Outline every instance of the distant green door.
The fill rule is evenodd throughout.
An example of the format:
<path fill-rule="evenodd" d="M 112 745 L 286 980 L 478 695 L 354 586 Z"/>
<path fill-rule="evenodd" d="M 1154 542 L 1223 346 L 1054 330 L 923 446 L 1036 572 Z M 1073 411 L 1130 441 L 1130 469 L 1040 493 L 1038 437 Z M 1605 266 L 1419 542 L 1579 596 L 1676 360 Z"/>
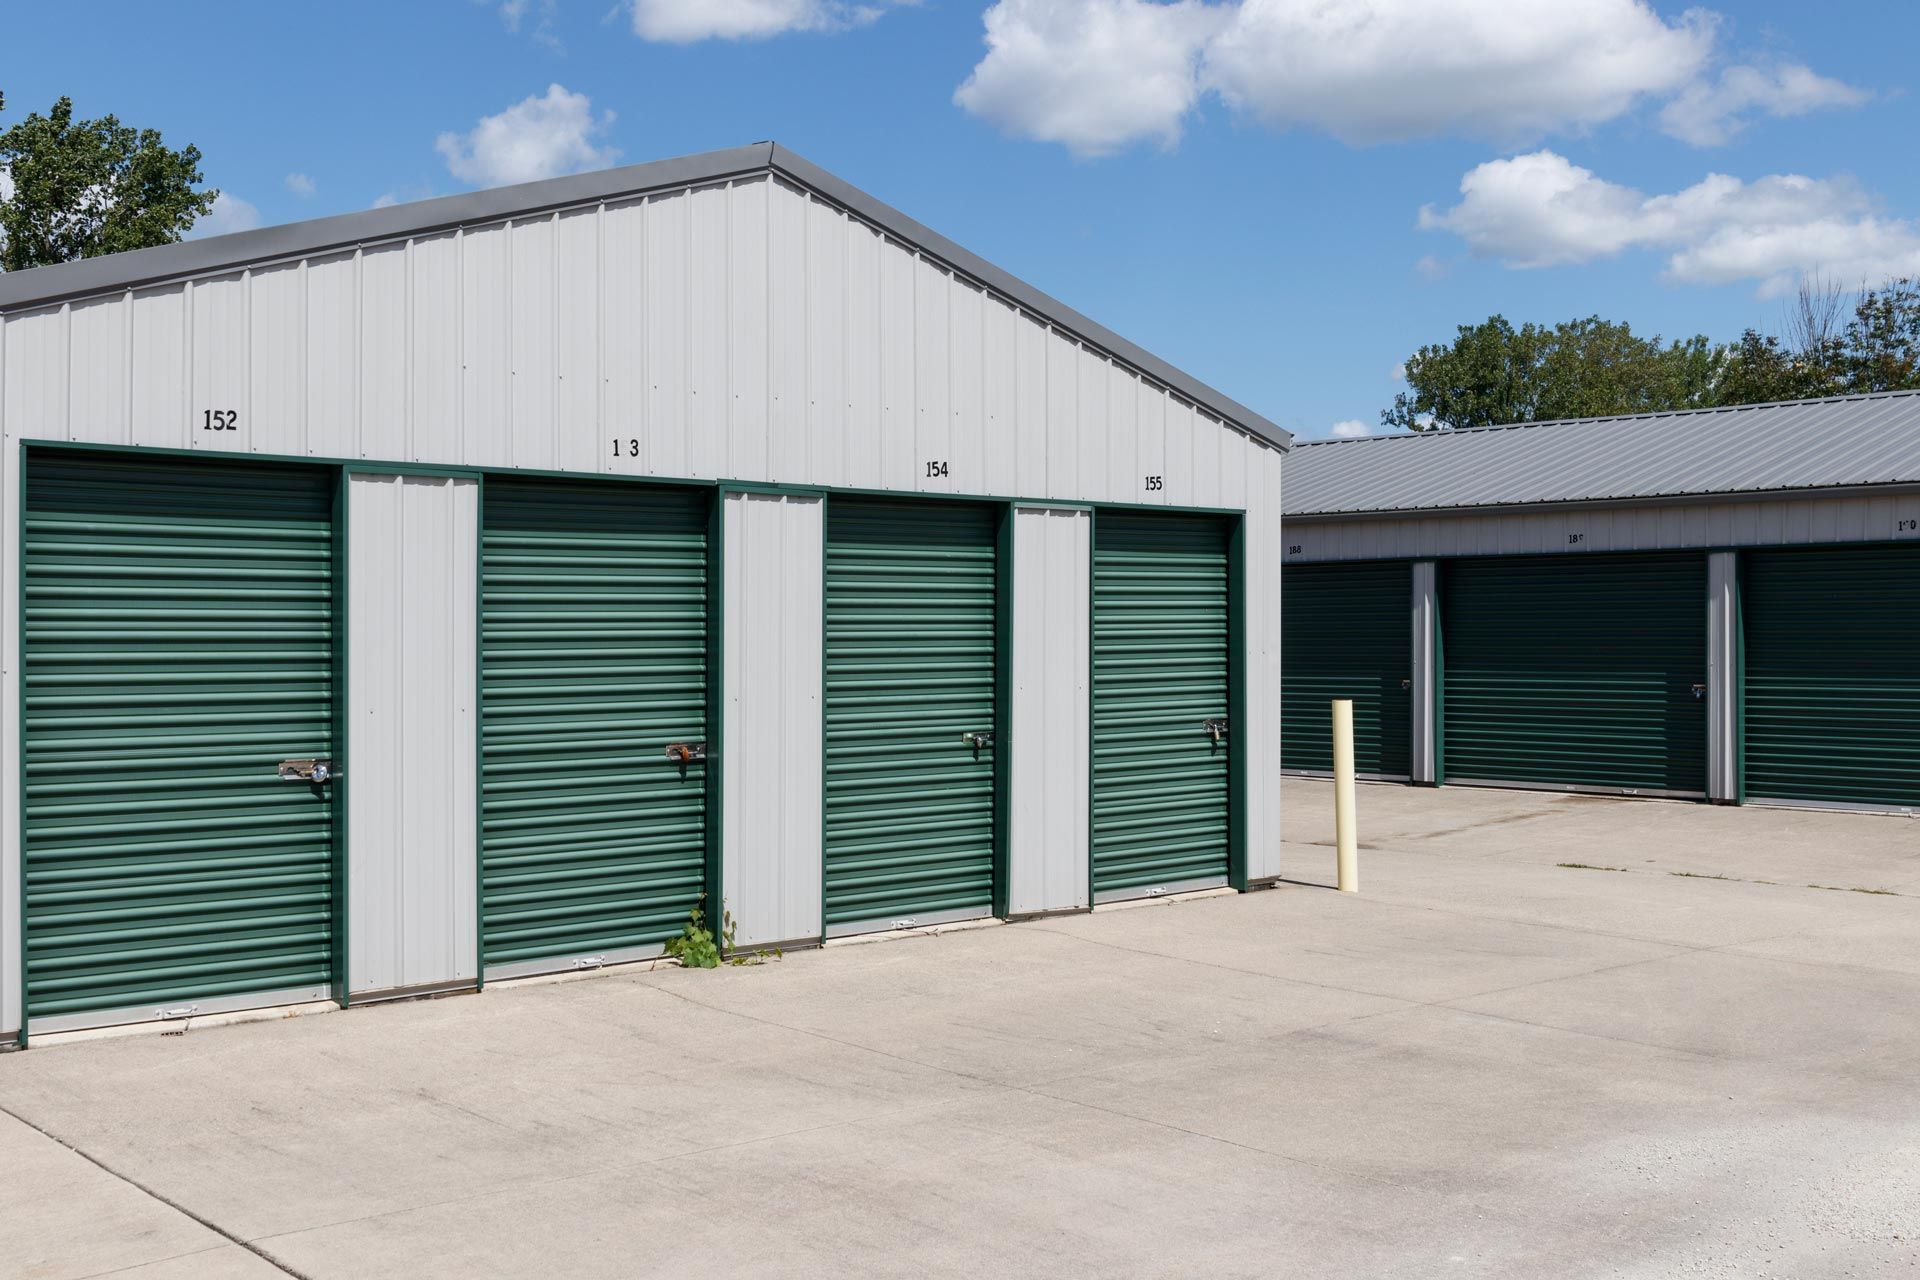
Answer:
<path fill-rule="evenodd" d="M 1631 554 L 1448 561 L 1442 565 L 1440 618 L 1443 651 L 1442 722 L 1445 779 L 1703 796 L 1706 785 L 1706 558 L 1700 554 Z"/>
<path fill-rule="evenodd" d="M 283 781 L 277 765 L 288 758 L 330 758 L 334 741 L 334 611 L 332 478 L 323 471 L 251 464 L 47 451 L 27 458 L 24 536 L 23 810 L 27 1016 L 35 1028 L 152 1018 L 160 1013 L 327 998 L 334 978 L 334 785 Z"/>
<path fill-rule="evenodd" d="M 1353 701 L 1356 772 L 1401 779 L 1410 776 L 1412 570 L 1409 561 L 1288 566 L 1282 573 L 1282 764 L 1287 769 L 1324 772 L 1333 769 L 1330 701 L 1342 697 Z"/>
<path fill-rule="evenodd" d="M 600 962 L 654 949 L 680 932 L 706 884 L 708 763 L 669 757 L 668 747 L 707 741 L 708 497 L 701 493 L 640 485 L 489 477 L 484 492 L 482 587 L 482 921 L 484 964 L 496 975 Z"/>
<path fill-rule="evenodd" d="M 1744 731 L 1745 794 L 1752 798 L 1869 806 L 1920 807 L 1920 543 L 1888 546 L 1742 551 L 1741 611 L 1745 660 Z"/>
<path fill-rule="evenodd" d="M 1227 881 L 1230 872 L 1230 725 L 1225 723 L 1231 706 L 1229 527 L 1220 519 L 1167 514 L 1100 512 L 1095 516 L 1093 606 L 1092 886 L 1097 901 Z"/>
<path fill-rule="evenodd" d="M 992 910 L 994 885 L 998 573 L 996 508 L 966 503 L 835 499 L 828 505 L 825 621 L 824 924 L 829 935 L 984 915 Z"/>

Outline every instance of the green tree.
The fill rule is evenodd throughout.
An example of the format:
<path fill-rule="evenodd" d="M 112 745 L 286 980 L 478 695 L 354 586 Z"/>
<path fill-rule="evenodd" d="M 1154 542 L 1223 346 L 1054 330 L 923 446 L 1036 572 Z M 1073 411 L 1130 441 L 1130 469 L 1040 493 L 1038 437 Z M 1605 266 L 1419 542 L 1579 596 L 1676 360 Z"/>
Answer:
<path fill-rule="evenodd" d="M 0 204 L 0 269 L 11 271 L 178 241 L 196 219 L 210 211 L 219 192 L 195 187 L 202 181 L 200 151 L 192 145 L 176 150 L 166 147 L 158 131 L 122 125 L 115 116 L 75 121 L 71 99 L 61 97 L 46 116 L 32 114 L 0 133 L 0 164 L 13 190 Z"/>
<path fill-rule="evenodd" d="M 1590 317 L 1549 327 L 1526 323 L 1517 328 L 1499 314 L 1478 325 L 1460 326 L 1452 343 L 1423 346 L 1404 365 L 1408 387 L 1382 415 L 1383 425 L 1414 430 L 1452 429 L 1509 423 L 1642 412 L 1710 404 L 1725 352 L 1703 336 L 1672 342 L 1636 336 L 1628 325 Z"/>

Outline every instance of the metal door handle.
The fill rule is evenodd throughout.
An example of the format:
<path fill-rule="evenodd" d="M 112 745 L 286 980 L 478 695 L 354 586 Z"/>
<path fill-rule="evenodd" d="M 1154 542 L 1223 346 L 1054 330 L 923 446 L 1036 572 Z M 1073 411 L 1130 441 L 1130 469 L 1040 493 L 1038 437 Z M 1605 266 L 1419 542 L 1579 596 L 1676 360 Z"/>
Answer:
<path fill-rule="evenodd" d="M 1696 700 L 1703 699 L 1706 693 L 1706 684 L 1696 682 L 1691 687 L 1692 694 Z"/>
<path fill-rule="evenodd" d="M 326 758 L 290 758 L 281 761 L 277 767 L 277 775 L 281 780 L 316 784 L 324 783 L 341 775 L 333 760 Z"/>
<path fill-rule="evenodd" d="M 1401 678 L 1400 687 L 1404 690 L 1410 690 L 1412 682 L 1410 678 Z"/>
<path fill-rule="evenodd" d="M 1203 720 L 1202 729 L 1213 742 L 1218 743 L 1226 736 L 1228 730 L 1229 722 L 1227 717 L 1214 717 Z"/>
<path fill-rule="evenodd" d="M 665 749 L 665 756 L 682 764 L 704 761 L 707 757 L 707 743 L 702 741 L 669 744 Z"/>
<path fill-rule="evenodd" d="M 992 745 L 995 739 L 994 731 L 990 730 L 968 731 L 961 734 L 961 740 L 976 751 L 983 747 Z"/>

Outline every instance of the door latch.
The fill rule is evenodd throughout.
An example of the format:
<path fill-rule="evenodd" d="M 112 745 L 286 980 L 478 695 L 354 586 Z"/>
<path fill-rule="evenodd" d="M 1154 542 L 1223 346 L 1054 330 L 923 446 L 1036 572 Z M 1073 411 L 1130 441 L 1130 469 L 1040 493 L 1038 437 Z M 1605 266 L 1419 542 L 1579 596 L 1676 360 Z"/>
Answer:
<path fill-rule="evenodd" d="M 1400 686 L 1403 691 L 1410 690 L 1412 684 L 1411 677 L 1401 678 Z"/>
<path fill-rule="evenodd" d="M 1692 696 L 1697 700 L 1704 699 L 1706 692 L 1706 684 L 1697 682 L 1691 685 Z"/>
<path fill-rule="evenodd" d="M 707 757 L 707 743 L 702 741 L 669 744 L 665 749 L 665 756 L 683 765 L 688 763 L 705 761 Z"/>
<path fill-rule="evenodd" d="M 280 780 L 315 784 L 324 783 L 341 775 L 333 760 L 325 758 L 290 758 L 280 762 L 277 767 L 277 774 Z"/>
<path fill-rule="evenodd" d="M 1229 721 L 1227 717 L 1214 717 L 1203 720 L 1202 725 L 1203 732 L 1216 744 L 1222 741 L 1227 734 Z"/>
<path fill-rule="evenodd" d="M 961 740 L 976 751 L 986 746 L 991 746 L 996 738 L 993 730 L 983 730 L 981 731 L 969 731 L 961 733 Z"/>

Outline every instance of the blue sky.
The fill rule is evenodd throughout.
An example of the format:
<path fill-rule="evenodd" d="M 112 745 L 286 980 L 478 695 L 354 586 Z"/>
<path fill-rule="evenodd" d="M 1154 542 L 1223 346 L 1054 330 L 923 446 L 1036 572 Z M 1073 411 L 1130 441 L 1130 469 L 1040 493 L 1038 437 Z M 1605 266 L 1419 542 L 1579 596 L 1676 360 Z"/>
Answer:
<path fill-rule="evenodd" d="M 1547 322 L 1595 313 L 1653 332 L 1733 338 L 1746 325 L 1775 325 L 1797 272 L 1816 269 L 1849 284 L 1920 270 L 1920 175 L 1911 159 L 1919 109 L 1907 88 L 1920 14 L 1909 5 L 1757 3 L 1700 10 L 1638 0 L 999 0 L 614 0 L 285 5 L 106 6 L 82 41 L 60 5 L 15 9 L 0 62 L 5 124 L 68 93 L 83 114 L 112 113 L 203 149 L 207 179 L 231 195 L 223 226 L 288 221 L 555 173 L 775 138 L 1309 438 L 1354 421 L 1372 427 L 1397 390 L 1396 367 L 1414 348 L 1494 312 Z"/>

